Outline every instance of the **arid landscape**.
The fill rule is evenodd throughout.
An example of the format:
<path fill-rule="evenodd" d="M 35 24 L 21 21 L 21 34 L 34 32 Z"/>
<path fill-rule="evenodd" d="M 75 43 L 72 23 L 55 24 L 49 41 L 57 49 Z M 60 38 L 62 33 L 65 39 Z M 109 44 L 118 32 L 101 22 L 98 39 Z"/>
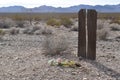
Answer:
<path fill-rule="evenodd" d="M 80 60 L 77 56 L 78 38 L 78 20 L 77 13 L 40 13 L 23 13 L 25 14 L 19 13 L 20 14 L 14 13 L 1 13 L 0 16 L 0 80 L 120 80 L 120 13 L 98 13 L 97 28 L 97 42 L 96 53 L 97 53 L 95 61 L 88 60 L 80 58 Z M 54 58 L 55 59 L 59 58 L 63 59 L 72 60 L 82 65 L 80 67 L 72 68 L 68 67 L 52 66 L 47 62 L 52 59 Z"/>

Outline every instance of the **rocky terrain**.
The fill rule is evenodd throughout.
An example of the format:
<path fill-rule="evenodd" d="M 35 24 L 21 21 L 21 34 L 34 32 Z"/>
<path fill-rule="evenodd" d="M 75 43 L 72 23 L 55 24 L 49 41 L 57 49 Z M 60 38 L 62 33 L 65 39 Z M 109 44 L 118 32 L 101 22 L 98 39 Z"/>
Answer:
<path fill-rule="evenodd" d="M 43 31 L 45 29 L 40 28 L 40 30 L 39 30 L 37 35 L 36 32 L 29 34 L 24 34 L 24 30 L 27 29 L 28 32 L 31 28 L 30 29 L 26 28 L 20 28 L 20 30 L 19 34 L 15 33 L 15 35 L 9 34 L 5 34 L 0 40 L 0 80 L 120 80 L 120 31 L 119 29 L 115 31 L 110 29 L 110 27 L 108 30 L 109 34 L 105 40 L 97 40 L 97 53 L 96 60 L 94 61 L 82 59 L 78 60 L 80 59 L 76 56 L 77 54 L 77 50 L 78 44 L 77 46 L 78 38 L 78 32 L 76 31 L 72 31 L 72 29 L 64 28 L 66 27 L 62 26 L 59 28 L 51 28 L 46 31 Z M 43 47 L 42 43 L 45 41 L 46 37 L 46 35 L 52 35 L 51 32 L 51 30 L 53 34 L 63 34 L 69 37 L 67 41 L 70 42 L 69 49 L 62 54 L 60 54 L 53 56 L 48 55 L 44 55 Z M 50 66 L 48 63 L 49 60 L 55 58 L 55 59 L 59 58 L 73 60 L 80 63 L 81 65 L 81 67 L 73 68 L 68 68 L 56 66 Z M 38 23 L 38 26 L 48 26 L 43 23 Z M 77 22 L 75 21 L 73 26 L 77 25 Z M 43 32 L 40 32 L 41 29 Z M 5 31 L 9 32 L 8 30 Z M 45 33 L 48 32 L 48 34 Z"/>

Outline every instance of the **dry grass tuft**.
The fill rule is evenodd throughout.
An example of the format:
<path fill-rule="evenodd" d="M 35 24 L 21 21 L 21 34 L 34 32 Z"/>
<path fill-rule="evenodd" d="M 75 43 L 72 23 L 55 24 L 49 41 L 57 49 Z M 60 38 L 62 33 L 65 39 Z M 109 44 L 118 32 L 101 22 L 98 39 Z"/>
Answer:
<path fill-rule="evenodd" d="M 97 23 L 97 40 L 107 40 L 107 38 L 109 35 L 109 28 L 110 24 L 108 23 L 111 21 L 107 20 L 98 20 Z"/>
<path fill-rule="evenodd" d="M 15 35 L 19 34 L 19 29 L 14 27 L 12 27 L 9 31 L 9 32 L 11 35 Z"/>
<path fill-rule="evenodd" d="M 45 51 L 45 55 L 52 55 L 52 56 L 61 54 L 62 52 L 67 50 L 69 46 L 68 39 L 68 37 L 64 35 L 52 35 L 50 36 L 46 36 L 45 41 L 44 39 L 43 47 Z"/>
<path fill-rule="evenodd" d="M 23 30 L 23 34 L 27 34 L 31 35 L 35 34 L 36 35 L 43 35 L 52 34 L 53 33 L 52 29 L 49 28 L 44 26 L 45 27 L 39 26 L 34 26 L 27 28 Z"/>
<path fill-rule="evenodd" d="M 11 19 L 8 18 L 0 20 L 0 28 L 9 28 L 14 26 L 15 24 L 15 22 Z"/>
<path fill-rule="evenodd" d="M 120 31 L 120 25 L 119 25 L 115 23 L 114 23 L 110 25 L 111 30 L 114 31 Z"/>
<path fill-rule="evenodd" d="M 103 40 L 103 41 L 107 40 L 107 38 L 109 34 L 109 30 L 108 29 L 104 29 L 104 28 L 100 30 L 97 30 L 97 40 Z"/>
<path fill-rule="evenodd" d="M 1 41 L 4 35 L 5 35 L 5 30 L 4 32 L 1 28 L 0 30 L 0 39 Z"/>

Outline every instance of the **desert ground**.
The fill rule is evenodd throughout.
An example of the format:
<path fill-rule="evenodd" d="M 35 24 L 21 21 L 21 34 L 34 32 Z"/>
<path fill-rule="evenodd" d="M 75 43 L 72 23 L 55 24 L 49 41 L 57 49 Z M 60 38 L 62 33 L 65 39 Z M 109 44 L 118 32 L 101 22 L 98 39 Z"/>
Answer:
<path fill-rule="evenodd" d="M 33 19 L 29 18 L 28 20 L 21 20 L 21 18 L 15 15 L 15 19 L 13 19 L 3 16 L 6 18 L 1 17 L 0 20 L 0 80 L 120 80 L 120 22 L 120 18 L 116 20 L 108 19 L 103 19 L 101 18 L 97 20 L 97 35 L 96 60 L 92 61 L 93 60 L 88 60 L 77 57 L 78 37 L 78 18 L 65 18 L 60 20 L 59 18 L 51 19 L 43 19 L 45 20 L 39 19 Z M 63 59 L 70 60 L 80 63 L 81 65 L 80 67 L 72 68 L 70 67 L 52 66 L 47 62 L 52 59 L 54 58 L 55 59 L 59 58 Z M 60 48 L 60 50 L 57 49 Z"/>

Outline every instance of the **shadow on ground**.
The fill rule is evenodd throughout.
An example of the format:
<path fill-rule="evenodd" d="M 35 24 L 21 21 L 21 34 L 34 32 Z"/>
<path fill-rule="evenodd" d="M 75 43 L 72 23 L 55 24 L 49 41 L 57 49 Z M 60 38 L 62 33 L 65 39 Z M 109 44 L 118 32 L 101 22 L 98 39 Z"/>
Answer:
<path fill-rule="evenodd" d="M 96 61 L 93 61 L 87 60 L 85 61 L 91 64 L 99 70 L 103 72 L 107 75 L 111 77 L 117 79 L 115 80 L 120 80 L 120 73 L 110 68 L 109 68 L 102 64 Z"/>

